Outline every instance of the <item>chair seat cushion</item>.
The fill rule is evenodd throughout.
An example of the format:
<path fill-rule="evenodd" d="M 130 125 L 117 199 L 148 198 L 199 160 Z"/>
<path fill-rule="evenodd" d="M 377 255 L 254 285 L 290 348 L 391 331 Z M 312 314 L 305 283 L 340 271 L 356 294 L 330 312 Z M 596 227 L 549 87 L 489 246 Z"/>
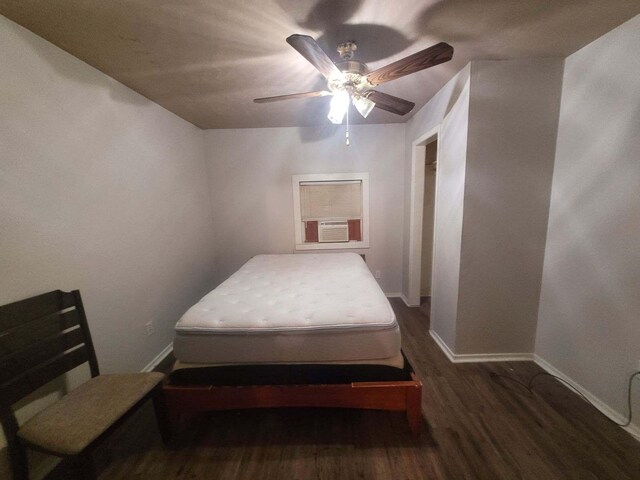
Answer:
<path fill-rule="evenodd" d="M 60 456 L 75 455 L 80 453 L 164 379 L 164 374 L 156 372 L 145 373 L 102 375 L 93 378 L 80 386 L 46 409 L 34 416 L 20 428 L 18 435 L 28 443 Z"/>

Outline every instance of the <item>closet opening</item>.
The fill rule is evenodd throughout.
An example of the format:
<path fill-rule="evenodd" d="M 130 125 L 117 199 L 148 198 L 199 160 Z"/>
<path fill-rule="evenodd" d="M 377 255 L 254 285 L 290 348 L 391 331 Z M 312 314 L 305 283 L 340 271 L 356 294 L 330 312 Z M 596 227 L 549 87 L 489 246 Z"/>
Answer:
<path fill-rule="evenodd" d="M 426 315 L 430 317 L 432 290 L 433 256 L 434 237 L 435 205 L 436 194 L 435 196 L 437 168 L 437 151 L 438 145 L 437 138 L 425 146 L 424 192 L 423 205 L 422 232 L 422 238 L 420 276 L 420 309 Z"/>
<path fill-rule="evenodd" d="M 439 136 L 440 126 L 438 125 L 412 142 L 411 186 L 410 203 L 408 288 L 404 300 L 407 305 L 417 307 L 427 304 L 425 313 L 429 314 L 430 308 L 438 300 L 433 293 L 433 267 L 437 252 L 437 223 L 438 202 L 437 187 L 438 181 L 437 170 L 439 151 Z"/>

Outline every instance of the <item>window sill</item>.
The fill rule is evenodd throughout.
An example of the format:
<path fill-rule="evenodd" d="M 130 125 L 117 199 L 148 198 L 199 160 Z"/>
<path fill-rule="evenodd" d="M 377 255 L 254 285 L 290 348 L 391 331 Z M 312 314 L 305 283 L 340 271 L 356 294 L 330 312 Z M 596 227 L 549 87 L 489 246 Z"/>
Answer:
<path fill-rule="evenodd" d="M 354 241 L 352 242 L 321 243 L 316 242 L 300 244 L 296 244 L 295 247 L 296 250 L 332 250 L 355 249 L 365 249 L 369 248 L 369 243 L 362 241 Z"/>

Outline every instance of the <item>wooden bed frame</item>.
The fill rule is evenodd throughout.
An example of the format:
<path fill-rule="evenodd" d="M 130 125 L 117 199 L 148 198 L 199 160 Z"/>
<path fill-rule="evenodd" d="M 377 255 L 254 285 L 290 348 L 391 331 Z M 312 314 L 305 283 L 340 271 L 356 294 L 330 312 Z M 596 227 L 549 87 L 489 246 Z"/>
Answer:
<path fill-rule="evenodd" d="M 412 371 L 409 380 L 401 381 L 358 382 L 342 384 L 267 385 L 253 386 L 177 385 L 171 385 L 168 381 L 163 387 L 168 415 L 174 428 L 179 425 L 182 417 L 205 411 L 240 409 L 286 407 L 315 407 L 348 408 L 405 411 L 410 430 L 417 435 L 422 427 L 421 399 L 422 395 L 422 383 Z"/>
<path fill-rule="evenodd" d="M 416 375 L 408 361 L 404 356 L 409 375 L 408 380 L 380 381 L 358 381 L 350 383 L 283 385 L 235 385 L 224 386 L 203 384 L 181 385 L 171 384 L 169 375 L 163 386 L 167 415 L 175 432 L 185 418 L 201 412 L 220 410 L 289 407 L 310 407 L 343 408 L 404 411 L 411 431 L 416 434 L 420 433 L 423 422 L 421 409 L 422 383 Z M 364 253 L 359 255 L 366 261 Z"/>

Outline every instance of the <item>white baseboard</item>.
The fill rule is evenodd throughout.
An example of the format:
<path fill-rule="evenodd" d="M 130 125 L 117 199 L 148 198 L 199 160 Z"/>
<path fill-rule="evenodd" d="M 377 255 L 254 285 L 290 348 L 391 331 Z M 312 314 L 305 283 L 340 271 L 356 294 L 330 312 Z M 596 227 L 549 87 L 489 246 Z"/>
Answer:
<path fill-rule="evenodd" d="M 407 307 L 419 307 L 420 305 L 411 304 L 407 298 L 403 293 L 400 293 L 400 297 L 403 301 Z"/>
<path fill-rule="evenodd" d="M 503 362 L 526 361 L 533 361 L 535 356 L 531 353 L 498 353 L 494 354 L 455 354 L 455 363 L 491 362 Z"/>
<path fill-rule="evenodd" d="M 533 361 L 535 356 L 531 353 L 503 353 L 481 354 L 455 354 L 444 341 L 434 330 L 430 329 L 429 332 L 433 339 L 445 354 L 450 361 L 454 363 L 496 362 L 501 361 Z"/>
<path fill-rule="evenodd" d="M 429 332 L 431 336 L 452 363 L 479 362 L 508 361 L 533 361 L 545 371 L 562 379 L 582 394 L 603 414 L 615 422 L 620 423 L 626 422 L 627 418 L 613 409 L 585 388 L 543 359 L 537 355 L 529 353 L 483 354 L 455 354 L 436 332 L 430 329 Z M 640 427 L 632 423 L 629 427 L 621 427 L 637 440 L 640 441 Z"/>
<path fill-rule="evenodd" d="M 455 355 L 448 346 L 434 330 L 430 329 L 429 332 L 431 336 L 450 361 L 455 363 Z"/>
<path fill-rule="evenodd" d="M 142 369 L 142 372 L 151 372 L 172 352 L 173 348 L 173 342 L 172 342 L 164 348 L 153 360 Z"/>
<path fill-rule="evenodd" d="M 620 423 L 626 422 L 627 418 L 612 408 L 574 380 L 556 368 L 538 355 L 534 355 L 534 362 L 538 365 L 545 371 L 562 379 L 583 395 L 603 414 L 615 422 Z M 637 440 L 640 441 L 640 427 L 636 425 L 632 424 L 627 427 L 620 427 L 625 430 Z"/>
<path fill-rule="evenodd" d="M 392 292 L 390 293 L 385 293 L 385 296 L 388 298 L 399 298 L 403 295 L 399 292 Z"/>
<path fill-rule="evenodd" d="M 585 388 L 549 363 L 537 355 L 529 353 L 484 354 L 455 354 L 436 332 L 430 329 L 429 333 L 450 361 L 454 363 L 477 362 L 510 361 L 533 361 L 547 372 L 560 378 L 566 382 L 587 398 L 600 412 L 615 422 L 620 423 L 626 422 L 627 418 L 613 409 Z M 632 423 L 629 427 L 621 427 L 637 440 L 640 441 L 640 427 Z"/>

